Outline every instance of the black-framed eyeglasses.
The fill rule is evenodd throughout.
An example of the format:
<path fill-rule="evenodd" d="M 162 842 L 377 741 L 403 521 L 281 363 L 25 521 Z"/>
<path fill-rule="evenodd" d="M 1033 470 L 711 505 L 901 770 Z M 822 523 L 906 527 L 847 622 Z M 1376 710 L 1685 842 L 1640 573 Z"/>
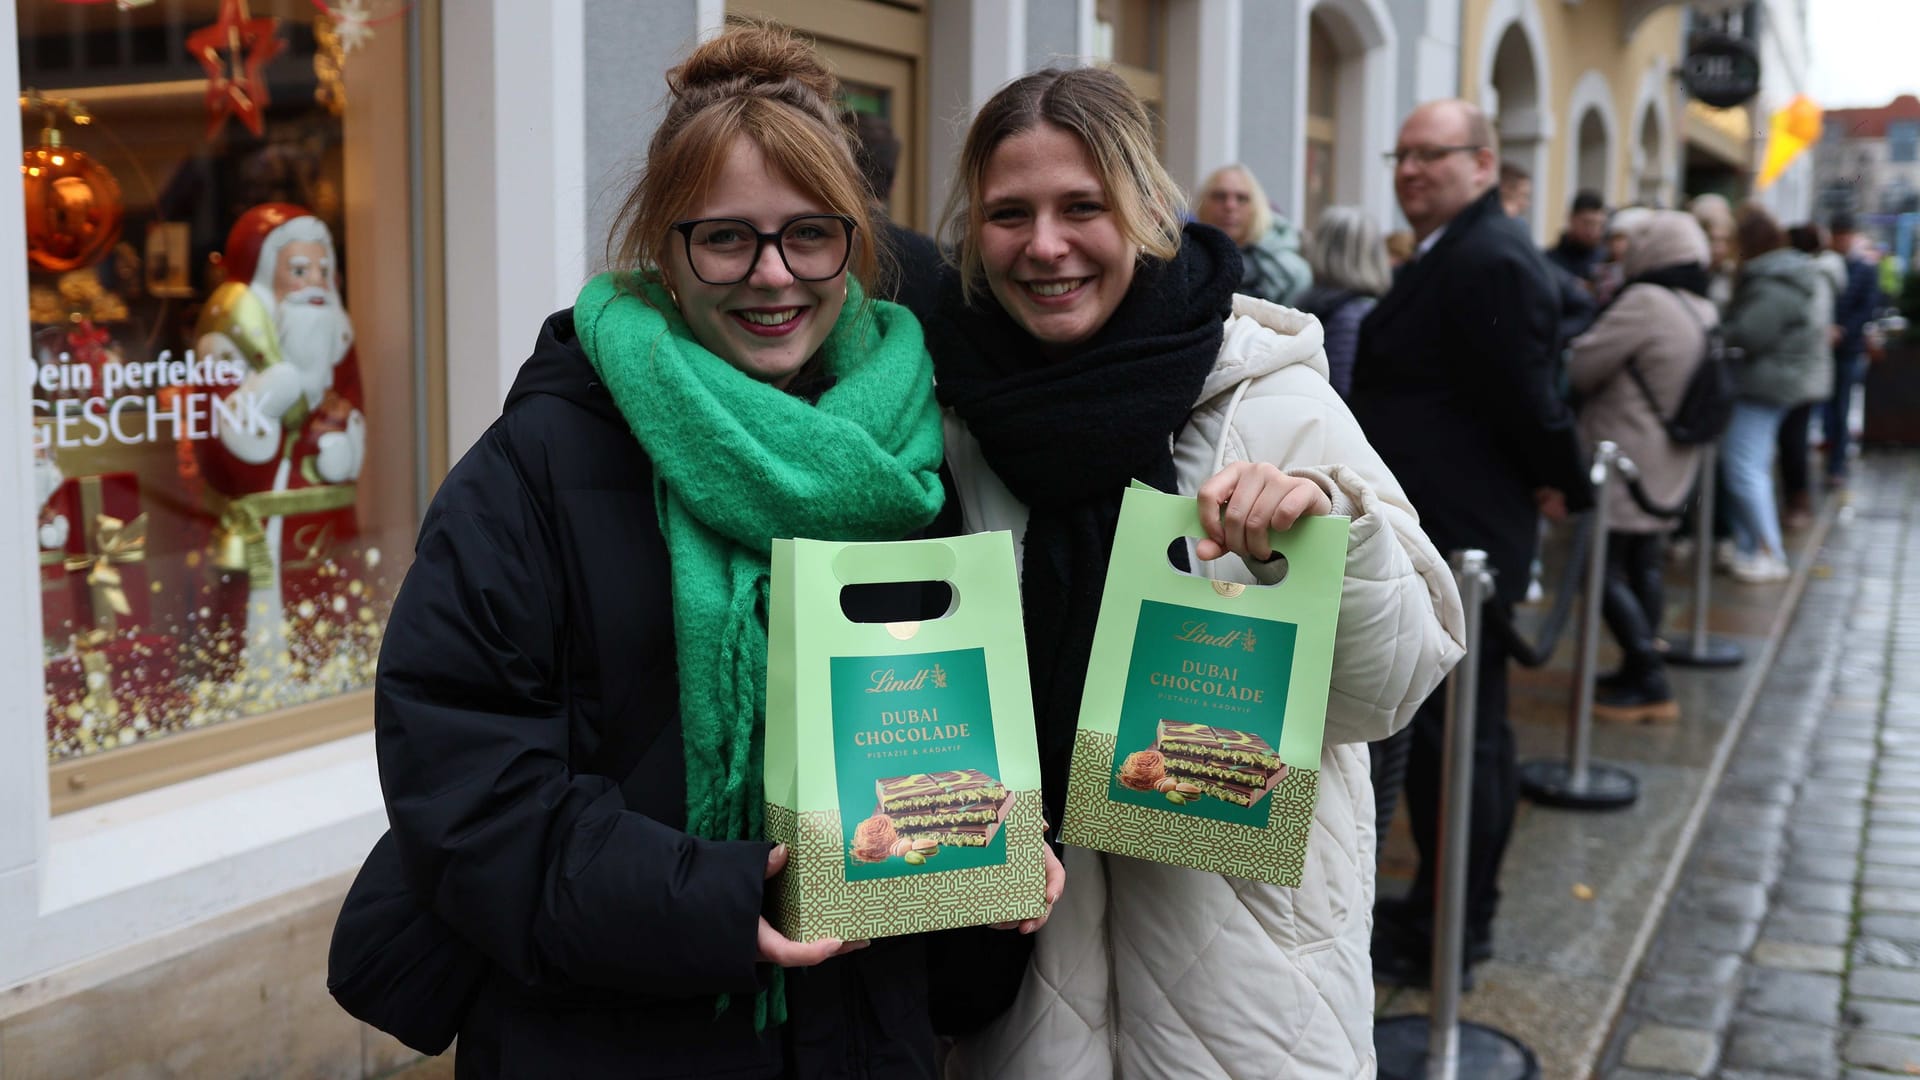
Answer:
<path fill-rule="evenodd" d="M 1397 148 L 1382 155 L 1387 164 L 1398 167 L 1410 159 L 1423 167 L 1435 164 L 1452 154 L 1463 152 L 1477 152 L 1487 147 L 1478 144 L 1434 147 L 1417 147 Z"/>
<path fill-rule="evenodd" d="M 708 218 L 676 222 L 670 227 L 682 235 L 689 264 L 698 280 L 710 285 L 733 285 L 745 280 L 754 270 L 766 245 L 773 244 L 788 272 L 798 281 L 827 281 L 841 273 L 849 260 L 856 221 L 847 215 L 815 214 L 792 218 L 773 233 L 760 232 L 750 221 L 734 218 Z"/>

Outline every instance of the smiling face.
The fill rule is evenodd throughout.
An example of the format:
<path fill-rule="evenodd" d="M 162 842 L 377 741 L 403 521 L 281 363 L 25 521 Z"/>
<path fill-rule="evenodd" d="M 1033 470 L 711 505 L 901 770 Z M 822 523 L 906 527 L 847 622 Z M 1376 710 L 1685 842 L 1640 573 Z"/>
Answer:
<path fill-rule="evenodd" d="M 1131 285 L 1140 248 L 1125 237 L 1089 151 L 1076 135 L 1044 123 L 1003 140 L 990 155 L 982 182 L 979 251 L 990 290 L 1008 314 L 1042 344 L 1057 349 L 1072 347 L 1092 337 L 1110 318 Z"/>
<path fill-rule="evenodd" d="M 847 286 L 845 269 L 830 279 L 809 282 L 795 279 L 771 242 L 763 247 L 746 279 L 730 286 L 702 283 L 690 264 L 681 235 L 670 235 L 666 273 L 675 293 L 679 311 L 700 344 L 746 374 L 784 388 L 828 336 L 844 307 Z M 802 190 L 771 168 L 760 148 L 747 137 L 737 137 L 704 197 L 688 208 L 686 219 L 737 218 L 751 223 L 759 232 L 776 233 L 795 217 L 831 213 L 824 201 Z"/>
<path fill-rule="evenodd" d="M 1400 131 L 1396 149 L 1403 155 L 1394 172 L 1395 191 L 1404 215 L 1421 240 L 1453 219 L 1494 184 L 1497 165 L 1491 148 L 1455 149 L 1473 145 L 1468 118 L 1453 102 L 1437 102 L 1421 106 L 1410 115 Z M 1420 150 L 1437 155 L 1432 162 L 1421 161 Z"/>

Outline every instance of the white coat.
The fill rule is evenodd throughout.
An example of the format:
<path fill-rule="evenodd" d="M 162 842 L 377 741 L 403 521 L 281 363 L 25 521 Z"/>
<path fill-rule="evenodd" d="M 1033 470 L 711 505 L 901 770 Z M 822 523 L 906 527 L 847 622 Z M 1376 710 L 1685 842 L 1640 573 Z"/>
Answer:
<path fill-rule="evenodd" d="M 1105 1080 L 1112 1077 L 1349 1078 L 1374 1076 L 1370 940 L 1374 879 L 1374 805 L 1366 744 L 1399 730 L 1463 654 L 1464 618 L 1451 572 L 1422 531 L 1404 493 L 1329 384 L 1320 324 L 1309 315 L 1237 295 L 1217 361 L 1173 450 L 1180 492 L 1190 495 L 1228 462 L 1265 461 L 1318 483 L 1352 522 L 1322 755 L 1319 794 L 1301 887 L 1296 890 L 1069 847 L 1066 891 L 1036 942 L 1035 955 L 1013 1006 L 978 1035 L 961 1042 L 947 1061 L 949 1078 L 1037 1077 Z M 967 529 L 1025 531 L 1027 511 L 991 471 L 965 425 L 947 416 L 948 453 Z M 1239 558 L 1198 565 L 1212 577 L 1250 582 L 1257 580 Z"/>

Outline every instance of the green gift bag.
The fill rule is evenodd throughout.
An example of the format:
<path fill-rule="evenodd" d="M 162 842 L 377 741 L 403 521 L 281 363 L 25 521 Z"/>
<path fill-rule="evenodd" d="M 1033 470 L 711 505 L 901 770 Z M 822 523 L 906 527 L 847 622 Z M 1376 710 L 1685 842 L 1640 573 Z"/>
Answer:
<path fill-rule="evenodd" d="M 1286 557 L 1285 577 L 1273 587 L 1218 581 L 1181 572 L 1168 560 L 1171 542 L 1205 535 L 1195 498 L 1165 494 L 1138 484 L 1125 493 L 1093 643 L 1074 747 L 1062 832 L 1064 843 L 1286 886 L 1299 886 L 1317 794 L 1318 772 L 1349 526 L 1345 517 L 1311 517 L 1271 536 L 1273 549 Z"/>
<path fill-rule="evenodd" d="M 777 539 L 772 552 L 765 763 L 766 837 L 789 845 L 789 865 L 776 883 L 770 920 L 788 937 L 801 941 L 830 937 L 852 940 L 1038 917 L 1045 913 L 1042 808 L 1035 729 L 1010 533 L 1000 532 L 937 540 L 869 544 Z M 851 621 L 842 609 L 846 586 L 919 581 L 946 581 L 955 597 L 946 616 L 922 622 L 877 624 Z"/>

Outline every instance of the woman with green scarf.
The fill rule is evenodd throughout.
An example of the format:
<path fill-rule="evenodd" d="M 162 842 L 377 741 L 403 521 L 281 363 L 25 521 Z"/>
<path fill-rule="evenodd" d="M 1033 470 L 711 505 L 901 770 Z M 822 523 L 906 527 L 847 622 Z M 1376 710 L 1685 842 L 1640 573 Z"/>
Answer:
<path fill-rule="evenodd" d="M 401 866 L 421 903 L 489 961 L 458 1037 L 457 1076 L 781 1077 L 932 1076 L 935 1064 L 921 940 L 791 942 L 761 917 L 765 887 L 786 856 L 762 838 L 762 762 L 770 541 L 777 537 L 890 540 L 923 533 L 942 508 L 941 431 L 921 329 L 905 310 L 862 294 L 875 264 L 867 199 L 833 107 L 834 82 L 810 47 L 784 31 L 742 26 L 701 46 L 668 76 L 672 96 L 609 252 L 618 271 L 590 280 L 572 310 L 550 317 L 497 422 L 451 473 L 434 500 L 388 630 L 376 687 L 380 769 Z"/>

